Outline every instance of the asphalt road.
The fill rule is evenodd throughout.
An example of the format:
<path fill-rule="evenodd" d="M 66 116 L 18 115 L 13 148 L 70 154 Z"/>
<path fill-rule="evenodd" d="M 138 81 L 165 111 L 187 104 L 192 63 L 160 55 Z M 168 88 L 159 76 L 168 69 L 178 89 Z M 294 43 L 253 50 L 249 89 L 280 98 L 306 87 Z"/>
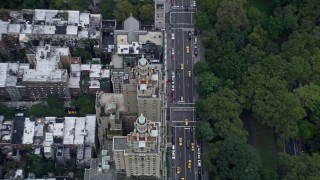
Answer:
<path fill-rule="evenodd" d="M 202 178 L 198 174 L 198 168 L 197 143 L 194 132 L 190 132 L 195 126 L 196 123 L 194 102 L 195 98 L 194 86 L 193 65 L 195 60 L 194 53 L 194 29 L 192 19 L 192 15 L 196 7 L 190 6 L 194 2 L 190 0 L 174 0 L 172 5 L 169 19 L 170 23 L 168 32 L 170 43 L 169 50 L 170 54 L 173 48 L 174 52 L 174 60 L 169 59 L 171 66 L 169 73 L 170 75 L 174 71 L 175 76 L 170 86 L 174 85 L 173 97 L 170 110 L 170 122 L 172 134 L 172 143 L 175 147 L 175 158 L 172 162 L 171 179 L 176 180 L 180 180 L 183 178 L 186 180 L 197 180 Z M 179 144 L 179 137 L 182 141 L 181 147 Z M 188 161 L 191 161 L 191 167 L 188 167 Z M 190 31 L 192 34 L 190 39 L 188 35 Z M 188 6 L 188 11 L 186 11 L 185 6 Z M 180 173 L 176 172 L 179 167 Z M 192 143 L 194 144 L 194 148 L 192 149 Z M 172 34 L 175 38 L 172 39 Z M 185 123 L 187 119 L 188 124 Z"/>

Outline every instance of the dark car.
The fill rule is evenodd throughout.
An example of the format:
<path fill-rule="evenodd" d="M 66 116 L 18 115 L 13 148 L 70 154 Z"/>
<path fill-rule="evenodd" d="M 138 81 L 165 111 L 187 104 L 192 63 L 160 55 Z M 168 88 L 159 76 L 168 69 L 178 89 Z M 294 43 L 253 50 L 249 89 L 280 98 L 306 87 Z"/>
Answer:
<path fill-rule="evenodd" d="M 188 34 L 188 39 L 191 40 L 192 36 L 191 31 L 189 31 Z"/>
<path fill-rule="evenodd" d="M 198 54 L 198 50 L 194 50 L 194 54 L 196 58 Z"/>
<path fill-rule="evenodd" d="M 198 33 L 196 29 L 194 32 L 194 36 L 197 36 Z"/>
<path fill-rule="evenodd" d="M 188 6 L 185 6 L 185 11 L 188 11 Z"/>

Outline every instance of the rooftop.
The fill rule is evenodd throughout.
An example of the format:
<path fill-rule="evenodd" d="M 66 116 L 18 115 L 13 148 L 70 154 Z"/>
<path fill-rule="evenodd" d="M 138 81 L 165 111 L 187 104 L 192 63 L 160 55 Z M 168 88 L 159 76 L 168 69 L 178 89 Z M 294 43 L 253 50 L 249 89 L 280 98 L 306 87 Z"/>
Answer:
<path fill-rule="evenodd" d="M 86 118 L 86 132 L 87 132 L 85 140 L 85 144 L 88 145 L 93 145 L 95 141 L 96 127 L 96 115 L 87 115 Z"/>
<path fill-rule="evenodd" d="M 35 132 L 35 123 L 34 121 L 30 121 L 29 117 L 28 119 L 27 117 L 25 120 L 24 126 L 24 130 L 22 144 L 33 144 L 33 139 Z"/>
<path fill-rule="evenodd" d="M 65 56 L 69 54 L 69 48 L 52 48 L 51 46 L 47 45 L 44 47 L 37 47 L 36 52 L 36 59 L 37 61 L 35 69 L 26 69 L 24 72 L 23 81 L 28 81 L 49 82 L 66 82 L 68 77 L 67 70 L 65 69 L 59 69 L 58 67 L 58 63 L 60 59 L 60 55 L 64 55 Z"/>
<path fill-rule="evenodd" d="M 64 127 L 64 131 L 63 144 L 67 145 L 70 144 L 74 144 L 75 130 L 75 119 L 77 118 L 73 117 L 67 117 L 65 118 Z"/>
<path fill-rule="evenodd" d="M 14 122 L 14 127 L 13 125 L 14 132 L 13 130 L 12 144 L 22 144 L 22 139 L 24 132 L 24 127 L 25 117 L 18 116 L 16 118 L 15 116 Z"/>
<path fill-rule="evenodd" d="M 113 150 L 125 150 L 127 147 L 126 142 L 127 136 L 114 136 L 113 139 Z"/>

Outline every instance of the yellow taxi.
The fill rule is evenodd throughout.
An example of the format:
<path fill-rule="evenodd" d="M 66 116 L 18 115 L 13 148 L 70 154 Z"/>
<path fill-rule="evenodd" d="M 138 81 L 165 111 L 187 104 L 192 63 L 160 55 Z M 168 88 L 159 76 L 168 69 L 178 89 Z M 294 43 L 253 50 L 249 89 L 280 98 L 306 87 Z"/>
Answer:
<path fill-rule="evenodd" d="M 189 46 L 186 46 L 186 53 L 187 53 L 191 52 L 189 50 Z"/>
<path fill-rule="evenodd" d="M 182 71 L 184 68 L 184 64 L 180 64 L 182 65 L 180 66 Z"/>
<path fill-rule="evenodd" d="M 188 119 L 185 119 L 185 126 L 188 126 Z"/>
<path fill-rule="evenodd" d="M 194 143 L 191 143 L 191 151 L 194 151 L 195 145 Z"/>
<path fill-rule="evenodd" d="M 184 176 L 183 178 L 182 176 L 181 180 L 185 180 Z"/>
<path fill-rule="evenodd" d="M 180 136 L 179 141 L 179 146 L 182 146 L 182 138 Z"/>
<path fill-rule="evenodd" d="M 191 166 L 192 161 L 190 160 L 188 160 L 188 168 L 191 169 L 191 168 L 192 164 Z"/>
<path fill-rule="evenodd" d="M 191 77 L 192 75 L 191 71 L 188 71 L 188 76 Z"/>
<path fill-rule="evenodd" d="M 180 174 L 180 169 L 179 165 L 176 169 L 176 173 L 179 174 Z"/>

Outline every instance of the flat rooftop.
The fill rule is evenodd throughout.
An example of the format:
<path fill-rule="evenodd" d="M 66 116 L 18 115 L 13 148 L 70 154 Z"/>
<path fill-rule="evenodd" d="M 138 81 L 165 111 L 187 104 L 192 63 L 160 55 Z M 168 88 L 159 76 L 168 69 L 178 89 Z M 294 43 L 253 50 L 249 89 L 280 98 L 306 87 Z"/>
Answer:
<path fill-rule="evenodd" d="M 24 132 L 23 137 L 22 144 L 33 144 L 33 139 L 35 132 L 35 123 L 34 121 L 30 121 L 30 119 L 28 118 L 25 119 L 24 128 Z"/>
<path fill-rule="evenodd" d="M 113 150 L 126 150 L 127 147 L 126 142 L 127 136 L 114 136 L 113 139 Z"/>

